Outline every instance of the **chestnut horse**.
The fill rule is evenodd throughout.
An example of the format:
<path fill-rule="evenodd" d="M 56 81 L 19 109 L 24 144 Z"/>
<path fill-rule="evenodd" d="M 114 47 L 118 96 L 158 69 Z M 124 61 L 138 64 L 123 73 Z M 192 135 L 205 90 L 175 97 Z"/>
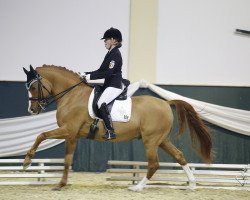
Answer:
<path fill-rule="evenodd" d="M 112 122 L 117 136 L 118 137 L 110 142 L 116 142 L 141 138 L 145 148 L 148 165 L 146 176 L 136 185 L 129 188 L 130 190 L 139 191 L 143 189 L 147 182 L 153 175 L 159 167 L 158 154 L 158 146 L 172 156 L 182 167 L 186 173 L 190 183 L 195 183 L 195 179 L 189 168 L 182 152 L 173 145 L 170 140 L 170 134 L 173 124 L 173 114 L 170 106 L 175 106 L 177 110 L 179 129 L 178 135 L 182 135 L 186 123 L 188 125 L 191 138 L 194 145 L 198 141 L 200 155 L 204 162 L 211 162 L 212 158 L 212 145 L 211 134 L 192 106 L 185 101 L 177 100 L 168 101 L 150 96 L 136 96 L 132 98 L 132 112 L 130 121 L 126 123 Z M 39 114 L 43 104 L 45 104 L 50 95 L 56 101 L 57 107 L 57 112 L 56 117 L 59 128 L 46 132 L 40 134 L 36 139 L 32 147 L 27 153 L 23 165 L 25 169 L 32 163 L 31 159 L 34 155 L 40 143 L 47 139 L 65 139 L 65 160 L 63 177 L 55 189 L 59 190 L 67 184 L 68 172 L 71 165 L 76 145 L 77 139 L 81 137 L 86 138 L 88 134 L 90 126 L 93 121 L 88 112 L 88 100 L 93 88 L 80 79 L 79 75 L 65 68 L 55 66 L 43 65 L 42 67 L 38 67 L 34 70 L 30 65 L 30 71 L 24 70 L 27 75 L 27 88 L 31 96 L 29 109 L 32 114 Z M 105 131 L 103 124 L 98 122 L 99 129 L 96 134 L 95 140 L 101 141 L 105 141 L 102 137 Z"/>

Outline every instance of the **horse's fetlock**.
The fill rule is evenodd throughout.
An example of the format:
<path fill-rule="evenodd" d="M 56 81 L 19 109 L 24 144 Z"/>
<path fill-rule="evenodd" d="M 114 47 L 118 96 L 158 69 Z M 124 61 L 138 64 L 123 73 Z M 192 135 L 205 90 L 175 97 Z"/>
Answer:
<path fill-rule="evenodd" d="M 67 180 L 63 180 L 65 181 L 60 181 L 59 186 L 62 187 L 66 186 L 67 184 Z"/>
<path fill-rule="evenodd" d="M 187 163 L 182 152 L 181 152 L 177 154 L 176 158 L 179 164 L 182 165 L 186 165 Z"/>

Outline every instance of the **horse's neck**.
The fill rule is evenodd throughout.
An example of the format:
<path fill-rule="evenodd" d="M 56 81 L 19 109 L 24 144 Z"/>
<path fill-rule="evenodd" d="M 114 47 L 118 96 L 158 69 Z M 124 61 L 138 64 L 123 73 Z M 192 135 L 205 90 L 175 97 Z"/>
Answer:
<path fill-rule="evenodd" d="M 39 70 L 39 72 L 38 73 L 43 77 L 50 82 L 52 88 L 51 93 L 54 95 L 59 95 L 55 98 L 58 98 L 60 95 L 57 94 L 61 93 L 74 86 L 81 82 L 80 78 L 69 75 L 67 77 L 67 73 L 58 73 L 58 71 L 47 71 Z M 87 100 L 91 92 L 91 88 L 84 83 L 82 83 L 74 88 L 70 91 L 69 91 L 67 95 L 68 97 L 76 95 L 77 92 L 85 93 L 82 95 L 85 101 L 82 102 L 87 102 Z M 69 98 L 65 98 L 63 97 L 57 100 L 57 106 L 61 104 Z"/>

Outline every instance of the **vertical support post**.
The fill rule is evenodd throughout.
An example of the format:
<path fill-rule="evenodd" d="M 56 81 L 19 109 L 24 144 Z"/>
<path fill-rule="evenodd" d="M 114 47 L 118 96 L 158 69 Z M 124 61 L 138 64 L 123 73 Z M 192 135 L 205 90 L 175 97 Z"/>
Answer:
<path fill-rule="evenodd" d="M 44 174 L 45 172 L 45 170 L 40 170 L 39 169 L 38 174 Z M 42 166 L 41 167 L 45 166 L 44 163 L 38 163 L 38 166 Z M 38 178 L 38 181 L 45 181 L 45 178 Z"/>
<path fill-rule="evenodd" d="M 133 177 L 139 177 L 139 173 L 138 172 L 134 172 L 133 175 Z M 140 169 L 140 166 L 138 165 L 133 165 L 133 169 Z M 134 181 L 133 179 L 132 184 L 136 184 L 139 182 L 135 180 Z"/>
<path fill-rule="evenodd" d="M 131 8 L 130 9 L 130 23 L 129 46 L 128 75 L 129 81 L 133 82 L 144 79 L 152 83 L 156 82 L 156 73 L 157 67 L 156 69 L 157 56 L 156 51 L 157 53 L 157 34 L 158 12 L 158 0 L 131 0 L 130 3 Z"/>
<path fill-rule="evenodd" d="M 247 167 L 247 171 L 245 172 L 250 173 L 250 164 L 248 164 Z"/>

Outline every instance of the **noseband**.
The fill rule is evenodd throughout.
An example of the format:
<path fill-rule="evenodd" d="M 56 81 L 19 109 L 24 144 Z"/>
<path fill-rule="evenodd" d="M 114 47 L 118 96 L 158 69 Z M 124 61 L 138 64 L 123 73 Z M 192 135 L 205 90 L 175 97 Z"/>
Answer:
<path fill-rule="evenodd" d="M 70 91 L 74 88 L 82 83 L 86 83 L 86 80 L 84 79 L 75 85 L 74 85 L 59 93 L 55 95 L 52 95 L 49 91 L 43 84 L 41 80 L 42 80 L 42 77 L 37 73 L 36 77 L 29 82 L 25 84 L 27 90 L 29 91 L 30 87 L 36 82 L 38 82 L 38 97 L 29 97 L 29 100 L 32 101 L 37 101 L 39 106 L 42 110 L 44 110 L 51 104 L 61 98 Z M 49 95 L 48 97 L 44 97 L 43 92 L 43 88 L 47 91 Z"/>

